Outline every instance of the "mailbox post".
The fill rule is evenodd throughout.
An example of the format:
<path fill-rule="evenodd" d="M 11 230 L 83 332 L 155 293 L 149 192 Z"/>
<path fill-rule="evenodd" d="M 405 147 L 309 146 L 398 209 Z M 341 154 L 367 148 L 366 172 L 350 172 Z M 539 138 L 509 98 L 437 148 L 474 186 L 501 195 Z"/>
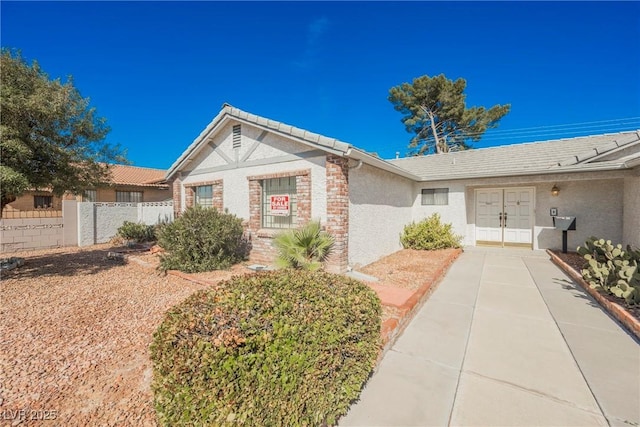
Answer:
<path fill-rule="evenodd" d="M 572 216 L 565 217 L 553 216 L 553 224 L 556 229 L 562 230 L 562 253 L 567 253 L 567 233 L 570 229 L 572 231 L 576 230 L 576 217 L 570 217 Z"/>

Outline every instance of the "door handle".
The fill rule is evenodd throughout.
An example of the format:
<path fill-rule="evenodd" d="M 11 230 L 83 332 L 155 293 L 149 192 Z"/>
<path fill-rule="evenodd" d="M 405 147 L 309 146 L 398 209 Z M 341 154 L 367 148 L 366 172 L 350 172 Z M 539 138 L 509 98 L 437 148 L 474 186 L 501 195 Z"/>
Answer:
<path fill-rule="evenodd" d="M 507 212 L 505 212 L 504 215 L 504 226 L 506 229 L 507 223 Z"/>
<path fill-rule="evenodd" d="M 503 214 L 501 211 L 499 214 L 500 227 L 502 227 L 503 215 Z"/>

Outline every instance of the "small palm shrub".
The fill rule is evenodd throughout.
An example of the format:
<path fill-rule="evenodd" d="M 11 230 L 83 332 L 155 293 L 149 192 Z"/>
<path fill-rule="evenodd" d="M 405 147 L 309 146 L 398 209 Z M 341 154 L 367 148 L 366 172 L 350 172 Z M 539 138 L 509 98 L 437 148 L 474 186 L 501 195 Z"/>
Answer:
<path fill-rule="evenodd" d="M 243 234 L 242 220 L 231 214 L 225 213 L 212 208 L 205 208 L 197 206 L 187 209 L 183 214 L 171 223 L 163 225 L 158 232 L 158 243 L 166 252 L 160 256 L 160 268 L 166 271 L 172 269 L 190 273 L 225 269 L 247 258 L 250 247 Z"/>
<path fill-rule="evenodd" d="M 460 248 L 462 237 L 453 233 L 451 224 L 442 224 L 439 214 L 435 213 L 417 223 L 413 222 L 405 227 L 400 239 L 402 246 L 406 249 L 429 250 L 452 248 Z"/>
<path fill-rule="evenodd" d="M 290 268 L 310 270 L 316 270 L 321 268 L 330 254 L 334 244 L 334 238 L 329 234 L 321 230 L 320 222 L 313 221 L 298 229 L 285 231 L 277 235 L 274 239 L 273 243 L 277 250 L 276 266 L 283 268 Z"/>
<path fill-rule="evenodd" d="M 123 239 L 128 240 L 134 241 L 139 243 L 152 241 L 156 241 L 156 227 L 153 225 L 148 225 L 141 223 L 136 223 L 128 221 L 124 221 L 123 225 L 117 229 L 117 235 Z"/>
<path fill-rule="evenodd" d="M 154 402 L 160 424 L 167 426 L 195 426 L 233 424 L 249 426 L 308 426 L 335 425 L 337 419 L 358 396 L 363 385 L 372 372 L 380 349 L 380 300 L 368 286 L 349 278 L 320 271 L 285 269 L 234 277 L 216 289 L 208 289 L 196 293 L 169 311 L 154 335 L 151 350 Z"/>

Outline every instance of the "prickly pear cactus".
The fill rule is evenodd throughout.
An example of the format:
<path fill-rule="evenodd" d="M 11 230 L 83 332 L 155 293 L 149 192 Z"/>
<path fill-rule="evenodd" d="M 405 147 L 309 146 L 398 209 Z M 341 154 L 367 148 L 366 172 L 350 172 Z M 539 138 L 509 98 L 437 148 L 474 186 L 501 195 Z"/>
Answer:
<path fill-rule="evenodd" d="M 582 276 L 592 288 L 615 295 L 630 304 L 640 304 L 640 249 L 633 250 L 628 245 L 626 252 L 621 245 L 613 245 L 610 240 L 599 239 L 591 237 L 586 241 L 584 246 L 578 247 L 577 251 L 584 257 L 588 264 L 582 271 Z"/>

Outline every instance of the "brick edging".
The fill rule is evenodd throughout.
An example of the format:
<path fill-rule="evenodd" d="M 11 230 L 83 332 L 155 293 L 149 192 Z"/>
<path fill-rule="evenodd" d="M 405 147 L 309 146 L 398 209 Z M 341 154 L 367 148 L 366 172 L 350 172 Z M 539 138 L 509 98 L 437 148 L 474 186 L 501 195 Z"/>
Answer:
<path fill-rule="evenodd" d="M 170 275 L 201 285 L 208 286 L 215 286 L 217 282 L 210 281 L 205 279 L 199 279 L 187 273 L 182 272 L 177 270 L 167 270 L 165 274 Z"/>
<path fill-rule="evenodd" d="M 448 257 L 438 270 L 411 295 L 399 309 L 399 317 L 387 319 L 381 326 L 382 346 L 382 350 L 379 359 L 391 348 L 400 334 L 405 328 L 423 303 L 427 300 L 430 295 L 437 287 L 454 261 L 459 257 L 463 250 L 458 248 Z"/>
<path fill-rule="evenodd" d="M 620 305 L 607 299 L 603 294 L 592 288 L 581 276 L 581 275 L 563 261 L 552 251 L 547 248 L 547 252 L 550 256 L 553 262 L 557 265 L 576 282 L 599 303 L 602 308 L 615 318 L 633 335 L 640 340 L 640 322 Z"/>

